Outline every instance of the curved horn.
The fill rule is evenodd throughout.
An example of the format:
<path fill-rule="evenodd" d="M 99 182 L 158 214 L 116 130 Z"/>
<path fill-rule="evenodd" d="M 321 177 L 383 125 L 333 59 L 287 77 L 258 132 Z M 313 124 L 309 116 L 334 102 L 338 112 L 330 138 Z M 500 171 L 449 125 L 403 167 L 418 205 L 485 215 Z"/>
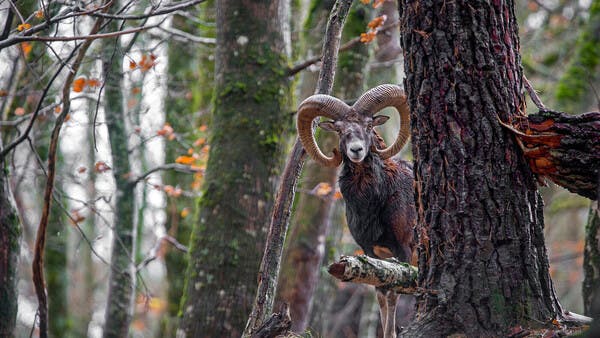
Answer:
<path fill-rule="evenodd" d="M 360 97 L 352 107 L 358 114 L 367 114 L 371 117 L 384 108 L 391 106 L 397 110 L 400 116 L 400 130 L 393 144 L 385 149 L 379 149 L 375 148 L 375 152 L 379 154 L 382 159 L 387 159 L 398 153 L 406 143 L 410 135 L 410 124 L 409 109 L 404 91 L 397 85 L 385 84 L 376 87 L 368 91 Z"/>
<path fill-rule="evenodd" d="M 313 95 L 302 102 L 298 108 L 297 125 L 298 134 L 301 142 L 305 150 L 312 158 L 323 166 L 336 167 L 341 163 L 342 157 L 338 150 L 334 148 L 332 157 L 328 157 L 322 153 L 316 142 L 313 132 L 312 125 L 312 121 L 319 116 L 323 116 L 334 120 L 338 120 L 347 113 L 350 107 L 340 100 L 334 97 L 326 95 Z"/>

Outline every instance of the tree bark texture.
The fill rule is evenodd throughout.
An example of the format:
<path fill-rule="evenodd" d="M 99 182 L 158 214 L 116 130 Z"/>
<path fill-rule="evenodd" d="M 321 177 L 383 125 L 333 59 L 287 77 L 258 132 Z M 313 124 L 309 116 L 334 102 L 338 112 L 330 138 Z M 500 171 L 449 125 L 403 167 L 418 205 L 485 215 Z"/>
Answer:
<path fill-rule="evenodd" d="M 211 148 L 204 181 L 203 196 L 199 203 L 199 217 L 192 233 L 190 258 L 181 310 L 180 334 L 190 337 L 240 337 L 250 313 L 256 289 L 256 276 L 263 252 L 276 180 L 281 163 L 282 147 L 292 122 L 287 110 L 290 82 L 284 75 L 287 63 L 283 26 L 287 7 L 285 1 L 242 1 L 226 0 L 217 2 L 217 47 L 216 51 L 214 111 L 209 140 Z"/>
<path fill-rule="evenodd" d="M 122 77 L 122 56 L 118 48 L 119 42 L 111 39 L 107 41 L 103 51 L 103 69 L 105 77 L 105 115 L 111 148 L 112 160 L 111 166 L 116 186 L 114 197 L 113 235 L 108 294 L 103 334 L 104 338 L 113 337 L 127 337 L 129 330 L 129 326 L 133 316 L 133 306 L 135 298 L 135 291 L 136 275 L 134 258 L 136 238 L 135 203 L 133 186 L 127 178 L 131 170 L 128 149 L 129 142 L 128 138 L 129 134 L 125 126 L 127 115 L 123 104 Z M 117 30 L 116 24 L 112 23 L 112 29 Z"/>
<path fill-rule="evenodd" d="M 253 307 L 244 331 L 244 336 L 248 336 L 266 320 L 272 311 L 280 268 L 281 258 L 296 186 L 306 155 L 298 137 L 297 136 L 281 176 L 281 182 L 277 192 L 271 215 L 271 219 L 268 229 L 267 243 L 260 265 L 258 281 L 258 287 Z M 317 84 L 316 93 L 323 94 L 330 94 L 332 89 L 343 26 L 352 2 L 348 0 L 337 0 L 329 17 L 322 50 L 322 63 Z M 317 128 L 315 123 L 312 128 Z"/>
<path fill-rule="evenodd" d="M 0 161 L 0 337 L 13 337 L 15 328 L 18 303 L 17 272 L 20 244 L 21 227 L 16 208 L 9 185 L 8 170 L 5 165 L 5 161 Z M 0 138 L 0 149 L 2 145 L 2 141 Z"/>
<path fill-rule="evenodd" d="M 597 203 L 593 203 L 590 207 L 588 221 L 586 225 L 586 234 L 584 252 L 584 261 L 583 266 L 584 272 L 583 291 L 584 315 L 595 317 L 600 314 L 600 213 Z"/>
<path fill-rule="evenodd" d="M 561 317 L 561 312 L 548 271 L 548 262 L 543 233 L 543 202 L 536 188 L 535 179 L 513 136 L 499 124 L 498 118 L 505 121 L 525 112 L 518 34 L 513 1 L 422 1 L 404 0 L 400 3 L 402 40 L 407 77 L 405 83 L 411 114 L 416 193 L 418 249 L 419 253 L 419 287 L 423 290 L 418 299 L 416 320 L 404 331 L 407 336 L 442 336 L 457 332 L 472 336 L 490 336 L 502 334 L 513 325 L 535 326 Z"/>
<path fill-rule="evenodd" d="M 416 293 L 418 272 L 417 268 L 407 263 L 390 260 L 382 260 L 369 257 L 365 255 L 359 256 L 342 256 L 339 261 L 333 263 L 329 266 L 328 271 L 334 277 L 344 282 L 362 283 L 379 287 L 392 289 L 398 293 L 411 294 Z"/>

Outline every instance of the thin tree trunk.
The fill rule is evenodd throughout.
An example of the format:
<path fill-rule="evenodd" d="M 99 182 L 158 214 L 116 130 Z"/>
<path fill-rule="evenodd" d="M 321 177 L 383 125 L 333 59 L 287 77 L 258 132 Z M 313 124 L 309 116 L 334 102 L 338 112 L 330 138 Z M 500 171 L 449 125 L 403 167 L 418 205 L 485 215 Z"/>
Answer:
<path fill-rule="evenodd" d="M 18 297 L 17 280 L 17 271 L 20 243 L 21 227 L 16 208 L 10 188 L 7 168 L 5 159 L 0 159 L 0 337 L 11 337 L 15 334 L 14 330 L 16 324 Z M 2 147 L 2 140 L 0 136 L 0 150 Z"/>
<path fill-rule="evenodd" d="M 128 132 L 125 127 L 126 113 L 123 103 L 122 76 L 122 66 L 123 58 L 119 51 L 119 39 L 107 40 L 103 52 L 103 71 L 105 75 L 104 100 L 105 115 L 111 148 L 112 160 L 111 166 L 116 185 L 116 190 L 113 196 L 114 200 L 113 236 L 109 284 L 103 337 L 126 337 L 129 331 L 129 327 L 133 314 L 133 305 L 135 298 L 135 267 L 134 260 L 136 237 L 136 223 L 134 219 L 135 209 L 134 205 L 135 201 L 133 185 L 127 179 L 130 168 L 128 145 Z M 112 29 L 117 30 L 116 23 L 111 23 Z"/>
<path fill-rule="evenodd" d="M 525 113 L 518 33 L 513 1 L 498 2 L 476 1 L 434 2 L 403 0 L 400 6 L 407 78 L 405 84 L 411 111 L 417 211 L 417 232 L 419 244 L 419 285 L 424 291 L 418 298 L 417 318 L 405 331 L 406 335 L 418 337 L 444 336 L 456 332 L 462 332 L 468 336 L 491 336 L 501 334 L 513 325 L 536 326 L 562 317 L 562 311 L 555 294 L 548 270 L 548 262 L 543 233 L 543 202 L 536 188 L 536 182 L 512 135 L 500 126 L 498 118 L 506 121 L 515 115 Z"/>
<path fill-rule="evenodd" d="M 595 307 L 600 307 L 594 303 L 600 304 L 600 214 L 598 206 L 598 202 L 592 202 L 589 211 L 589 217 L 586 226 L 586 230 L 583 267 L 584 271 L 583 292 L 583 296 L 584 314 L 593 317 L 600 313 L 594 313 Z"/>
<path fill-rule="evenodd" d="M 217 19 L 216 82 L 213 119 L 209 134 L 210 152 L 204 181 L 203 196 L 199 203 L 199 217 L 193 230 L 190 256 L 181 311 L 180 333 L 189 337 L 240 337 L 250 313 L 256 289 L 256 277 L 263 251 L 277 175 L 281 164 L 282 148 L 292 121 L 287 109 L 290 82 L 285 76 L 287 61 L 283 24 L 286 19 L 286 1 L 244 1 L 224 0 L 217 2 Z"/>
<path fill-rule="evenodd" d="M 318 280 L 321 262 L 323 257 L 326 236 L 333 200 L 334 188 L 331 193 L 324 196 L 311 195 L 305 192 L 300 194 L 291 224 L 291 230 L 284 253 L 279 276 L 277 301 L 288 303 L 292 322 L 291 331 L 299 333 L 305 332 L 312 307 L 312 299 Z M 310 57 L 321 52 L 320 43 L 324 35 L 328 16 L 335 1 L 321 1 L 315 0 L 311 4 L 307 19 L 304 40 L 308 48 L 306 57 Z M 333 168 L 325 168 L 310 160 L 303 170 L 301 189 L 308 192 L 320 183 L 326 184 L 333 188 L 335 184 L 337 170 Z M 318 77 L 316 72 L 303 72 L 300 88 L 300 101 L 313 94 Z M 319 133 L 317 137 L 327 149 L 331 149 L 336 143 L 335 135 L 326 133 Z"/>

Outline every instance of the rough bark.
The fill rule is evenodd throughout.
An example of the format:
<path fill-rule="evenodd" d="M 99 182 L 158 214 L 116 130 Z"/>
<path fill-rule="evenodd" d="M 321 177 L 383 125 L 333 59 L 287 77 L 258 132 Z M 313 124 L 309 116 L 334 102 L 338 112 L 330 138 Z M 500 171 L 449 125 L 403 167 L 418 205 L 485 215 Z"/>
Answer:
<path fill-rule="evenodd" d="M 284 169 L 273 207 L 266 245 L 260 267 L 258 280 L 258 288 L 253 307 L 244 331 L 244 336 L 249 336 L 269 315 L 272 311 L 279 272 L 283 247 L 287 230 L 291 207 L 293 202 L 296 183 L 305 160 L 305 152 L 297 136 L 295 142 Z M 342 29 L 352 1 L 346 0 L 340 0 L 335 3 L 328 21 L 322 52 L 322 64 L 317 84 L 316 93 L 329 94 L 332 89 L 341 37 Z"/>
<path fill-rule="evenodd" d="M 597 203 L 593 203 L 590 207 L 589 216 L 586 226 L 586 233 L 584 253 L 584 260 L 583 267 L 584 271 L 583 292 L 584 314 L 590 316 L 594 317 L 600 314 L 600 226 L 600 215 Z"/>
<path fill-rule="evenodd" d="M 578 115 L 570 115 L 563 113 L 546 110 L 535 114 L 517 117 L 512 122 L 514 126 L 504 125 L 514 132 L 519 141 L 525 157 L 528 161 L 533 172 L 575 193 L 593 200 L 597 200 L 598 182 L 598 177 L 600 173 L 600 112 L 590 112 Z"/>
<path fill-rule="evenodd" d="M 417 319 L 403 332 L 408 336 L 422 337 L 441 336 L 461 332 L 469 336 L 492 336 L 500 334 L 513 325 L 536 326 L 563 317 L 548 271 L 548 262 L 543 233 L 543 202 L 537 190 L 535 179 L 512 134 L 501 126 L 498 119 L 506 121 L 525 111 L 518 34 L 513 2 L 461 1 L 451 2 L 402 0 L 400 6 L 402 41 L 407 76 L 405 86 L 410 106 L 416 188 L 417 226 L 419 261 L 419 286 L 425 291 L 418 296 Z"/>
<path fill-rule="evenodd" d="M 21 226 L 17 213 L 16 207 L 10 190 L 8 172 L 5 161 L 0 161 L 0 337 L 9 337 L 14 336 L 14 331 L 16 323 L 17 309 L 18 306 L 17 271 L 20 244 Z M 0 137 L 0 149 L 2 146 L 2 141 Z"/>
<path fill-rule="evenodd" d="M 417 268 L 407 263 L 390 260 L 382 260 L 369 257 L 365 255 L 359 256 L 342 256 L 339 261 L 331 264 L 328 269 L 329 273 L 336 278 L 344 282 L 349 282 L 367 284 L 388 289 L 392 289 L 398 293 L 413 294 L 417 292 L 417 280 L 418 272 Z"/>
<path fill-rule="evenodd" d="M 180 312 L 182 316 L 178 333 L 190 337 L 202 336 L 215 337 L 239 337 L 248 318 L 256 288 L 256 276 L 266 237 L 269 211 L 272 205 L 275 180 L 281 163 L 282 147 L 292 119 L 286 114 L 289 91 L 289 81 L 284 75 L 287 59 L 283 27 L 287 6 L 285 1 L 217 1 L 217 46 L 216 50 L 214 112 L 209 134 L 210 153 L 204 180 L 203 195 L 199 203 L 199 217 L 192 233 L 190 259 L 187 272 L 185 289 Z"/>
<path fill-rule="evenodd" d="M 112 161 L 110 165 L 115 182 L 116 190 L 113 196 L 114 205 L 113 234 L 108 293 L 103 332 L 103 337 L 127 337 L 129 330 L 129 326 L 133 316 L 133 306 L 135 298 L 135 285 L 136 281 L 134 257 L 136 238 L 136 229 L 133 185 L 127 179 L 131 170 L 128 147 L 128 132 L 125 126 L 127 115 L 123 104 L 122 77 L 122 64 L 123 60 L 118 48 L 119 42 L 118 38 L 106 40 L 102 55 L 103 69 L 105 77 L 104 98 L 105 116 L 111 149 Z M 116 23 L 111 23 L 112 29 L 117 30 Z"/>

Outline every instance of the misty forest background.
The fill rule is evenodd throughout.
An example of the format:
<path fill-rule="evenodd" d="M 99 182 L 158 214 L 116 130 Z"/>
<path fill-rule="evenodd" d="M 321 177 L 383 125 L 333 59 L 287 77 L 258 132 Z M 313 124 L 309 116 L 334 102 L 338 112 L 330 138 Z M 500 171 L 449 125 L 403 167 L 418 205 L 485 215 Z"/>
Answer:
<path fill-rule="evenodd" d="M 55 337 L 103 336 L 170 337 L 202 318 L 239 335 L 251 311 L 273 198 L 285 160 L 295 136 L 295 111 L 299 102 L 315 92 L 325 26 L 334 1 L 282 0 L 284 10 L 261 17 L 241 1 L 227 1 L 225 22 L 216 22 L 216 1 L 60 1 L 0 0 L 0 142 L 2 217 L 13 204 L 19 218 L 3 218 L 1 225 L 18 236 L 9 243 L 1 243 L 0 254 L 15 252 L 18 300 L 0 305 L 9 311 L 18 305 L 14 336 L 37 336 L 37 301 L 32 272 L 39 219 L 48 216 L 44 265 L 48 295 L 49 335 Z M 365 285 L 342 283 L 327 275 L 326 266 L 341 255 L 360 252 L 345 225 L 343 200 L 336 186 L 336 169 L 320 167 L 308 159 L 299 182 L 284 250 L 276 303 L 289 302 L 294 330 L 322 337 L 374 337 L 378 335 L 379 313 L 373 290 Z M 547 107 L 568 112 L 599 110 L 600 0 L 516 1 L 523 71 Z M 397 1 L 354 1 L 344 30 L 333 94 L 352 102 L 368 88 L 384 83 L 403 83 L 403 52 L 400 46 Z M 591 201 L 551 184 L 541 189 L 545 205 L 545 235 L 552 279 L 563 308 L 579 313 L 590 313 L 583 294 L 585 237 L 595 239 L 598 225 L 593 226 Z M 411 320 L 412 296 L 402 296 L 398 315 L 401 326 Z M 49 172 L 55 174 L 51 208 L 44 210 L 46 185 Z M 331 149 L 337 138 L 325 133 L 317 135 L 324 149 Z M 398 124 L 391 121 L 381 130 L 388 141 L 396 135 Z M 48 160 L 54 139 L 57 147 L 51 170 Z M 406 146 L 401 156 L 411 160 L 411 146 Z M 215 63 L 228 64 L 215 75 Z M 260 51 L 268 41 L 271 52 Z M 218 24 L 226 27 L 217 36 Z"/>

